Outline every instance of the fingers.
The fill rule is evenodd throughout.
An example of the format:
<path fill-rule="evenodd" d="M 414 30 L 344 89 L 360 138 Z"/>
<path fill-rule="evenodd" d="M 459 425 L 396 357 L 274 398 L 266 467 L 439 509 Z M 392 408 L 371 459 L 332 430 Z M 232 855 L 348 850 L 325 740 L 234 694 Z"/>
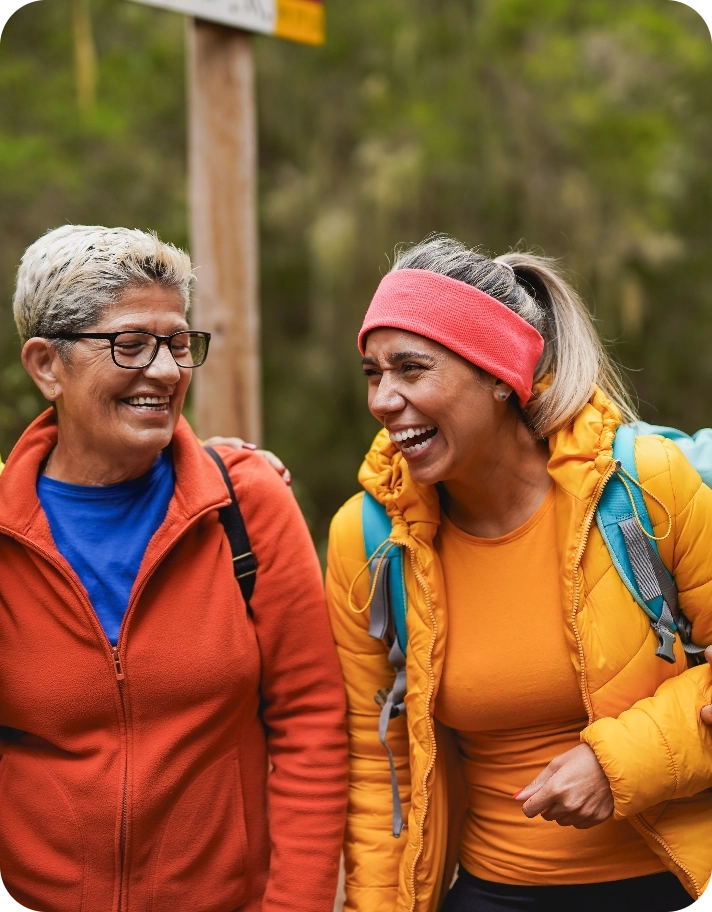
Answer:
<path fill-rule="evenodd" d="M 578 829 L 586 829 L 596 826 L 606 820 L 613 812 L 613 797 L 596 789 L 589 793 L 582 793 L 576 788 L 561 789 L 555 778 L 523 805 L 522 809 L 525 815 L 530 818 L 540 815 L 543 819 L 564 826 L 572 826 Z"/>
<path fill-rule="evenodd" d="M 234 449 L 239 449 L 243 448 L 255 449 L 255 446 L 251 444 L 246 444 L 245 441 L 238 437 L 230 437 L 214 436 L 202 442 L 204 446 L 214 446 L 218 445 L 230 447 Z"/>
<path fill-rule="evenodd" d="M 291 485 L 291 474 L 284 464 L 275 454 L 270 451 L 264 450 L 257 450 L 257 453 L 263 458 L 280 474 L 287 485 Z"/>
<path fill-rule="evenodd" d="M 707 705 L 701 710 L 700 717 L 702 722 L 708 725 L 712 725 L 712 705 Z M 712 666 L 712 646 L 708 646 L 705 650 L 704 655 L 710 666 Z"/>
<path fill-rule="evenodd" d="M 522 811 L 529 818 L 541 815 L 543 819 L 580 828 L 586 828 L 600 824 L 613 813 L 613 798 L 609 782 L 592 749 L 587 744 L 581 744 L 555 758 L 532 782 L 515 797 L 523 802 Z"/>
<path fill-rule="evenodd" d="M 273 453 L 270 451 L 260 449 L 255 451 L 278 472 L 283 475 L 286 470 L 286 468 L 282 461 Z"/>
<path fill-rule="evenodd" d="M 526 817 L 533 818 L 540 814 L 544 819 L 551 820 L 556 819 L 556 811 L 560 813 L 563 809 L 557 807 L 557 803 L 558 795 L 555 788 L 552 789 L 549 784 L 545 784 L 537 790 L 526 800 L 522 806 L 522 810 Z"/>
<path fill-rule="evenodd" d="M 513 796 L 517 801 L 526 802 L 546 784 L 554 773 L 554 769 L 552 766 L 554 760 L 549 765 L 536 776 L 534 780 Z"/>
<path fill-rule="evenodd" d="M 291 474 L 282 461 L 274 454 L 271 451 L 259 449 L 256 444 L 247 442 L 238 437 L 230 437 L 214 436 L 202 442 L 204 446 L 226 446 L 235 449 L 246 449 L 255 451 L 273 468 L 281 475 L 285 483 L 289 486 L 292 482 Z"/>

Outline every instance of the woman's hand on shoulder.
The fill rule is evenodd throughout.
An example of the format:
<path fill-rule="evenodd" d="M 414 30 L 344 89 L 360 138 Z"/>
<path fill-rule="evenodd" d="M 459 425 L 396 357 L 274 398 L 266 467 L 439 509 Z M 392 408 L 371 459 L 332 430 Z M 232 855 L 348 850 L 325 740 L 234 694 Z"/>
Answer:
<path fill-rule="evenodd" d="M 701 710 L 700 719 L 706 724 L 712 726 L 712 705 L 707 705 Z M 712 666 L 712 646 L 708 646 L 706 649 L 704 654 L 706 659 L 710 666 Z"/>
<path fill-rule="evenodd" d="M 275 454 L 268 450 L 260 449 L 254 444 L 246 442 L 240 438 L 236 437 L 228 437 L 214 436 L 202 442 L 204 446 L 226 446 L 235 449 L 248 449 L 254 451 L 266 461 L 283 479 L 286 485 L 290 486 L 292 481 L 291 474 L 285 465 Z"/>
<path fill-rule="evenodd" d="M 513 797 L 523 803 L 522 810 L 527 817 L 532 818 L 540 815 L 546 820 L 555 821 L 562 826 L 572 826 L 582 829 L 596 826 L 610 817 L 614 809 L 614 802 L 609 782 L 592 748 L 583 743 L 554 758 L 544 770 L 528 785 Z"/>

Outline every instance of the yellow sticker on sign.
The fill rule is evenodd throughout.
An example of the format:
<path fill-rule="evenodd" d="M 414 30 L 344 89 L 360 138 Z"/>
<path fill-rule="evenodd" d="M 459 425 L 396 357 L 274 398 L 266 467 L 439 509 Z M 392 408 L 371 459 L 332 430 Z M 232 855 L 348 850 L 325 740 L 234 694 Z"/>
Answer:
<path fill-rule="evenodd" d="M 274 34 L 279 37 L 303 43 L 318 45 L 323 43 L 325 39 L 325 17 L 323 3 L 318 0 L 277 0 L 277 19 Z"/>
<path fill-rule="evenodd" d="M 187 15 L 241 29 L 275 36 L 294 41 L 314 45 L 322 44 L 325 39 L 325 17 L 323 0 L 136 0 L 138 2 L 173 10 Z"/>

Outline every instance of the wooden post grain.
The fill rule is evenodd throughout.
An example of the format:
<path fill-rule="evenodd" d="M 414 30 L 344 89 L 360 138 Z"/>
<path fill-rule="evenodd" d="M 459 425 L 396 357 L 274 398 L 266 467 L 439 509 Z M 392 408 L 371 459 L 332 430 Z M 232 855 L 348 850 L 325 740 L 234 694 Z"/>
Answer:
<path fill-rule="evenodd" d="M 253 55 L 250 35 L 237 29 L 193 19 L 188 24 L 189 156 L 191 252 L 197 275 L 192 326 L 212 333 L 210 352 L 205 365 L 195 371 L 193 396 L 196 430 L 203 438 L 214 435 L 239 436 L 256 443 L 262 442 L 259 341 L 257 205 L 256 201 L 257 153 Z"/>

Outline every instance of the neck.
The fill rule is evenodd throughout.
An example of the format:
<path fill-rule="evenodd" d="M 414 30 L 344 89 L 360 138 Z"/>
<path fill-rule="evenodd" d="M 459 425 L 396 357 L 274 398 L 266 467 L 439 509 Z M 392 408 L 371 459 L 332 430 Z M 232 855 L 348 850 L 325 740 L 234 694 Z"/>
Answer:
<path fill-rule="evenodd" d="M 92 486 L 103 486 L 117 484 L 135 479 L 148 472 L 157 460 L 159 453 L 141 454 L 131 454 L 123 459 L 113 454 L 91 451 L 75 445 L 62 434 L 60 429 L 56 447 L 52 450 L 45 466 L 44 473 L 47 477 L 73 484 Z"/>
<path fill-rule="evenodd" d="M 517 421 L 502 428 L 495 441 L 490 441 L 486 449 L 473 454 L 472 460 L 453 478 L 440 484 L 443 509 L 453 523 L 462 530 L 477 537 L 494 538 L 506 535 L 523 525 L 536 511 L 542 503 L 552 484 L 547 468 L 549 455 L 546 441 L 537 441 L 521 421 Z"/>

